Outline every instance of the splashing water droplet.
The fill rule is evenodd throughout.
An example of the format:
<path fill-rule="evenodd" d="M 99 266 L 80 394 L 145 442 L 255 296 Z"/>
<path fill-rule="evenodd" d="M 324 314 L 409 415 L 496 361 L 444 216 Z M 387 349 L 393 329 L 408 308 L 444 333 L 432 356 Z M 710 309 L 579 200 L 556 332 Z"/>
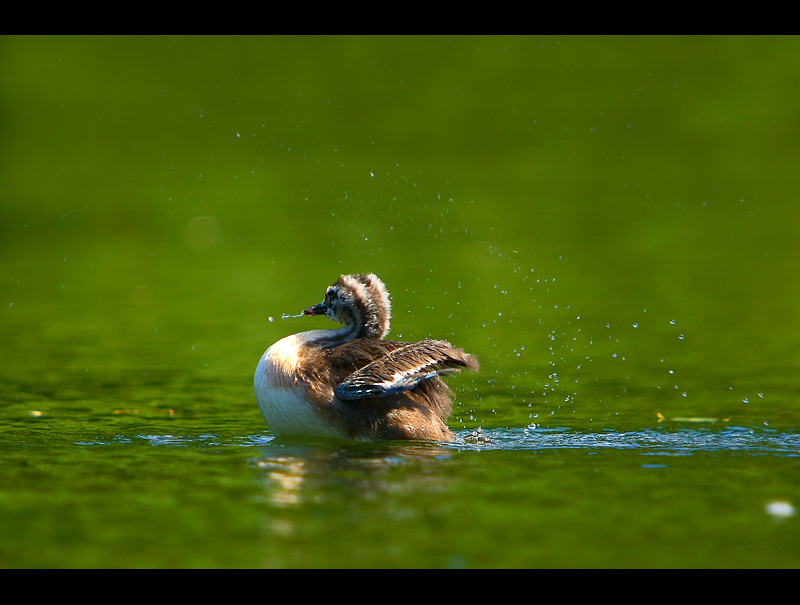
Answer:
<path fill-rule="evenodd" d="M 789 502 L 783 501 L 774 501 L 769 503 L 765 507 L 765 512 L 769 515 L 777 519 L 780 519 L 792 516 L 796 514 L 796 510 Z"/>

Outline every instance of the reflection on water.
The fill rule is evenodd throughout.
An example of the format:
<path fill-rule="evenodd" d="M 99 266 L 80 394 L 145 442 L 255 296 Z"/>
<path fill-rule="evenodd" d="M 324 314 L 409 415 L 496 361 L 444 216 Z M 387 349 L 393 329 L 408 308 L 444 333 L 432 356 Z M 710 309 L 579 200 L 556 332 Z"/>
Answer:
<path fill-rule="evenodd" d="M 183 520 L 177 530 L 171 520 L 160 532 L 174 532 L 179 556 L 189 556 L 185 542 L 220 535 L 220 550 L 205 551 L 203 561 L 230 562 L 268 567 L 367 566 L 624 565 L 641 565 L 638 555 L 651 564 L 705 565 L 702 549 L 709 535 L 716 541 L 746 535 L 768 543 L 754 556 L 750 547 L 739 547 L 722 562 L 731 565 L 787 565 L 797 560 L 792 542 L 796 534 L 796 468 L 800 450 L 800 432 L 730 426 L 663 426 L 630 430 L 584 430 L 568 427 L 459 430 L 453 443 L 354 443 L 339 441 L 275 439 L 266 433 L 182 432 L 172 429 L 110 432 L 81 440 L 71 438 L 55 457 L 52 448 L 43 446 L 50 460 L 71 460 L 58 465 L 58 474 L 68 469 L 61 498 L 97 512 L 97 506 L 109 511 L 98 516 L 97 533 L 107 524 L 113 535 L 138 536 L 152 523 L 174 518 Z M 623 542 L 635 536 L 653 536 L 673 546 L 659 558 L 648 550 L 651 537 L 637 547 L 638 556 L 614 550 L 617 528 L 624 517 Z M 18 454 L 7 458 L 5 472 L 27 482 L 34 481 L 27 461 L 37 449 L 20 445 Z M 90 543 L 84 554 L 90 565 L 97 561 L 97 551 Z M 63 505 L 46 508 L 46 517 L 61 518 Z M 144 562 L 160 555 L 152 549 L 139 554 Z M 39 490 L 32 490 L 22 509 L 39 498 Z M 576 546 L 589 543 L 590 547 L 576 560 Z M 39 526 L 18 521 L 32 533 Z M 131 525 L 130 519 L 145 514 L 141 523 Z M 773 535 L 764 534 L 774 528 L 785 533 Z"/>
<path fill-rule="evenodd" d="M 456 433 L 456 440 L 447 444 L 412 443 L 356 444 L 336 442 L 287 441 L 267 438 L 267 444 L 261 448 L 262 456 L 253 462 L 256 468 L 266 471 L 264 478 L 269 487 L 270 502 L 277 507 L 297 505 L 304 501 L 304 489 L 311 489 L 318 498 L 321 485 L 334 483 L 351 491 L 363 493 L 385 489 L 398 490 L 397 481 L 386 481 L 387 471 L 410 465 L 435 468 L 437 461 L 451 459 L 457 452 L 503 450 L 550 450 L 569 449 L 638 451 L 642 454 L 691 455 L 696 452 L 736 452 L 755 455 L 766 454 L 791 457 L 800 456 L 800 433 L 753 429 L 740 427 L 727 427 L 721 430 L 707 429 L 649 429 L 621 432 L 610 430 L 595 432 L 574 431 L 568 428 L 542 429 L 507 429 L 462 431 Z M 439 482 L 443 475 L 417 472 L 407 478 L 419 490 L 421 482 L 434 475 Z"/>
<path fill-rule="evenodd" d="M 392 469 L 412 465 L 423 466 L 433 464 L 436 460 L 450 457 L 452 452 L 442 445 L 422 443 L 398 444 L 394 443 L 356 444 L 336 441 L 326 442 L 299 440 L 271 439 L 266 446 L 261 448 L 262 456 L 253 462 L 255 466 L 266 471 L 267 481 L 275 484 L 272 499 L 274 505 L 283 506 L 300 503 L 302 487 L 308 483 L 314 483 L 316 487 L 335 476 L 338 483 L 346 483 L 350 489 L 363 491 L 387 488 L 386 474 Z M 412 479 L 417 483 L 427 475 L 423 471 Z"/>
<path fill-rule="evenodd" d="M 286 439 L 273 439 L 261 448 L 262 456 L 252 462 L 256 468 L 262 470 L 266 500 L 274 510 L 267 522 L 269 532 L 284 536 L 296 534 L 308 520 L 293 514 L 308 505 L 343 510 L 345 517 L 360 519 L 366 514 L 361 505 L 369 507 L 379 498 L 397 519 L 416 515 L 416 498 L 406 502 L 407 494 L 435 493 L 445 489 L 449 482 L 445 474 L 431 471 L 437 460 L 450 457 L 452 451 L 435 444 L 420 443 L 400 444 L 364 444 Z"/>

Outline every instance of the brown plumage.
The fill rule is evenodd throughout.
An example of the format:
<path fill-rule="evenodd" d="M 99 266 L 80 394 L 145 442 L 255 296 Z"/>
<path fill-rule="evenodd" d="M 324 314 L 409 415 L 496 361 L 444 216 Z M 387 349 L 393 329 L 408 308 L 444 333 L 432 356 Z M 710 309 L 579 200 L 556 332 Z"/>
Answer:
<path fill-rule="evenodd" d="M 254 387 L 258 408 L 275 435 L 327 436 L 361 440 L 393 440 L 402 439 L 450 441 L 453 436 L 446 423 L 451 411 L 450 391 L 440 376 L 466 369 L 478 370 L 478 359 L 443 341 L 431 340 L 409 343 L 382 339 L 389 331 L 391 308 L 384 283 L 373 274 L 343 275 L 327 289 L 324 301 L 304 311 L 306 315 L 324 315 L 344 326 L 335 330 L 315 330 L 289 336 L 273 344 L 260 359 L 254 378 Z"/>

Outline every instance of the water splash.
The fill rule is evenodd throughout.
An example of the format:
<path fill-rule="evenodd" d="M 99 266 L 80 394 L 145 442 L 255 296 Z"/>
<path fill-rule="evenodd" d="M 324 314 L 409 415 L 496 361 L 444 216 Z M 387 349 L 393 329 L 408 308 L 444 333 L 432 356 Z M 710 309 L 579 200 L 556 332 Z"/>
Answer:
<path fill-rule="evenodd" d="M 281 315 L 281 319 L 296 318 L 304 317 L 303 313 L 292 315 L 284 313 Z"/>
<path fill-rule="evenodd" d="M 457 448 L 518 450 L 523 449 L 545 450 L 560 449 L 584 449 L 588 451 L 609 450 L 631 450 L 643 455 L 663 454 L 668 455 L 691 455 L 702 452 L 735 452 L 756 455 L 768 454 L 791 457 L 800 457 L 800 433 L 795 431 L 785 432 L 744 427 L 727 427 L 723 429 L 649 429 L 619 432 L 607 430 L 596 432 L 575 431 L 569 428 L 542 428 L 538 425 L 533 429 L 482 429 L 478 431 L 456 431 L 457 439 L 452 445 Z"/>
<path fill-rule="evenodd" d="M 524 428 L 480 429 L 455 431 L 456 441 L 439 445 L 440 451 L 455 450 L 465 451 L 516 450 L 581 450 L 593 455 L 601 451 L 627 451 L 640 456 L 691 456 L 703 453 L 790 457 L 800 457 L 800 434 L 796 431 L 780 431 L 742 427 L 727 427 L 723 429 L 648 429 L 628 431 L 579 431 L 566 427 L 544 428 L 539 425 L 530 425 Z M 181 447 L 256 447 L 270 444 L 275 438 L 264 433 L 255 434 L 221 435 L 205 433 L 198 435 L 152 434 L 120 435 L 111 440 L 75 442 L 83 446 L 113 446 L 143 439 L 154 446 Z M 795 508 L 777 500 L 766 512 L 774 517 L 785 517 L 798 513 Z M 335 448 L 360 448 L 362 444 L 335 441 Z M 647 467 L 653 467 L 652 463 L 642 463 Z"/>
<path fill-rule="evenodd" d="M 765 507 L 765 512 L 769 515 L 777 520 L 781 520 L 795 515 L 797 511 L 789 502 L 780 500 L 769 502 Z"/>

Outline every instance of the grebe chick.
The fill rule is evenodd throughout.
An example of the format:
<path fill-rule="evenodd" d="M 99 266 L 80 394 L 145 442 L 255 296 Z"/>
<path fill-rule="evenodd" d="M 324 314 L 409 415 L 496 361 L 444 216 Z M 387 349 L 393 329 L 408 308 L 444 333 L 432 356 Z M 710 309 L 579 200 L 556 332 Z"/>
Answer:
<path fill-rule="evenodd" d="M 389 330 L 391 309 L 388 292 L 382 281 L 373 274 L 342 275 L 328 290 L 322 302 L 303 311 L 306 316 L 324 315 L 343 326 L 337 329 L 308 331 L 288 336 L 276 342 L 262 356 L 255 371 L 254 388 L 257 405 L 264 419 L 275 436 L 305 436 L 332 437 L 364 441 L 387 440 L 421 440 L 452 441 L 453 435 L 446 423 L 451 411 L 450 391 L 440 376 L 466 369 L 476 371 L 479 366 L 477 359 L 444 341 L 430 340 L 408 343 L 383 339 Z"/>

